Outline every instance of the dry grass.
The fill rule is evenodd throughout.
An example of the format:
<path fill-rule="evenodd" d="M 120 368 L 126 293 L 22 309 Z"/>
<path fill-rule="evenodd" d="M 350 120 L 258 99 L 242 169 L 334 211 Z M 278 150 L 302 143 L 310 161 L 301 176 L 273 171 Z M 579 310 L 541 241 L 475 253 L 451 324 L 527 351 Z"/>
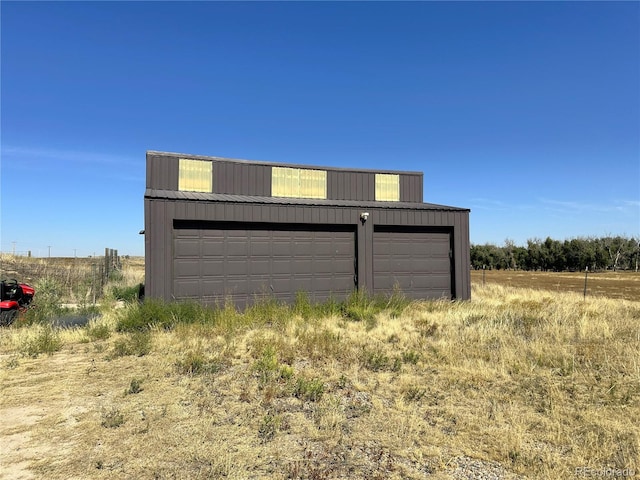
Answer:
<path fill-rule="evenodd" d="M 571 478 L 578 467 L 640 470 L 640 303 L 572 294 L 488 285 L 473 287 L 473 302 L 425 302 L 411 304 L 399 318 L 380 313 L 374 323 L 334 317 L 305 321 L 295 317 L 265 325 L 232 329 L 228 324 L 179 324 L 170 330 L 152 330 L 144 340 L 116 330 L 116 312 L 84 329 L 57 332 L 62 350 L 27 356 L 23 347 L 43 333 L 35 327 L 7 329 L 0 338 L 0 396 L 0 442 L 20 447 L 2 450 L 0 462 L 15 471 L 29 469 L 39 478 L 63 479 L 72 478 L 450 478 L 457 475 L 456 464 L 467 458 L 499 463 L 503 477 Z M 148 354 L 135 348 L 148 340 Z M 130 345 L 134 350 L 120 351 L 118 344 Z"/>
<path fill-rule="evenodd" d="M 107 284 L 104 289 L 100 277 L 104 257 L 84 258 L 62 257 L 42 258 L 18 256 L 7 254 L 0 254 L 0 279 L 14 278 L 36 287 L 36 300 L 43 294 L 55 294 L 55 297 L 64 303 L 90 303 L 104 295 L 109 295 L 111 284 Z M 113 283 L 119 285 L 135 285 L 143 282 L 144 276 L 144 257 L 121 257 L 122 268 L 113 279 Z"/>

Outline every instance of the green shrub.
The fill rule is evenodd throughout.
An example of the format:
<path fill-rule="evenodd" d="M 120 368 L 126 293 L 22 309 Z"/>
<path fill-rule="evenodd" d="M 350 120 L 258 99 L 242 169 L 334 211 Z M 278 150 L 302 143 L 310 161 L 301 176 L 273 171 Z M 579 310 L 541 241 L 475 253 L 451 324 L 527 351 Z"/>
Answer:
<path fill-rule="evenodd" d="M 383 352 L 375 350 L 364 348 L 359 359 L 364 367 L 372 371 L 381 371 L 385 370 L 395 372 L 397 372 L 401 370 L 403 363 L 403 356 L 395 356 L 391 357 Z M 411 356 L 412 360 L 415 357 Z"/>
<path fill-rule="evenodd" d="M 258 430 L 258 437 L 264 442 L 272 440 L 275 436 L 281 425 L 282 421 L 282 417 L 279 415 L 266 414 L 261 420 Z"/>
<path fill-rule="evenodd" d="M 288 381 L 292 379 L 294 374 L 294 368 L 288 365 L 282 365 L 279 370 L 279 378 Z"/>
<path fill-rule="evenodd" d="M 109 411 L 103 412 L 101 425 L 106 428 L 117 428 L 125 423 L 124 415 L 116 407 L 112 407 Z"/>
<path fill-rule="evenodd" d="M 314 402 L 318 401 L 322 396 L 324 392 L 324 382 L 316 378 L 312 379 L 299 378 L 296 383 L 294 389 L 294 396 L 301 399 Z"/>
<path fill-rule="evenodd" d="M 259 358 L 254 364 L 253 368 L 257 375 L 260 383 L 262 385 L 266 384 L 276 378 L 276 372 L 278 372 L 279 368 L 277 353 L 275 349 L 272 345 L 267 345 L 262 352 Z"/>
<path fill-rule="evenodd" d="M 142 380 L 136 379 L 135 378 L 131 380 L 129 388 L 124 392 L 127 394 L 135 394 L 139 393 L 143 390 L 141 386 L 142 382 Z"/>
<path fill-rule="evenodd" d="M 87 334 L 91 340 L 95 341 L 98 340 L 106 340 L 111 336 L 111 332 L 107 324 L 90 324 L 87 329 Z"/>
<path fill-rule="evenodd" d="M 413 364 L 413 365 L 417 364 L 421 357 L 420 353 L 412 350 L 403 351 L 401 356 L 404 363 Z"/>
<path fill-rule="evenodd" d="M 353 291 L 344 304 L 343 313 L 346 318 L 356 321 L 361 321 L 365 322 L 368 330 L 375 328 L 377 323 L 376 319 L 376 315 L 384 311 L 388 312 L 391 318 L 399 317 L 410 303 L 397 286 L 395 286 L 392 295 L 377 295 L 372 297 L 364 290 Z"/>
<path fill-rule="evenodd" d="M 151 333 L 147 331 L 134 331 L 124 338 L 118 339 L 114 344 L 114 348 L 113 357 L 130 356 L 134 355 L 140 357 L 149 353 L 151 349 Z"/>
<path fill-rule="evenodd" d="M 246 308 L 243 314 L 244 320 L 247 324 L 254 326 L 268 326 L 282 328 L 292 320 L 293 316 L 292 310 L 289 305 L 270 296 L 259 298 L 254 304 Z"/>
<path fill-rule="evenodd" d="M 344 316 L 347 318 L 358 322 L 363 321 L 367 323 L 368 330 L 375 326 L 375 316 L 378 311 L 375 304 L 364 290 L 356 290 L 349 296 L 344 304 Z"/>
<path fill-rule="evenodd" d="M 140 285 L 131 286 L 115 284 L 111 286 L 111 294 L 115 300 L 120 300 L 128 302 L 134 302 L 138 300 Z"/>
<path fill-rule="evenodd" d="M 188 352 L 184 358 L 176 363 L 176 367 L 179 373 L 190 375 L 207 374 L 211 374 L 219 372 L 222 367 L 222 363 L 219 359 L 206 357 L 202 353 L 196 352 Z"/>
<path fill-rule="evenodd" d="M 55 278 L 49 277 L 43 277 L 35 283 L 34 287 L 36 292 L 33 303 L 33 306 L 26 311 L 23 318 L 25 324 L 29 325 L 35 323 L 49 323 L 63 312 L 62 303 L 62 289 L 60 284 Z"/>
<path fill-rule="evenodd" d="M 26 340 L 22 347 L 22 351 L 24 354 L 34 358 L 43 353 L 51 354 L 62 349 L 62 341 L 59 337 L 58 333 L 53 330 L 51 326 L 45 326 L 39 331 L 35 337 Z"/>
<path fill-rule="evenodd" d="M 314 306 L 311 304 L 308 293 L 304 291 L 298 291 L 296 294 L 296 299 L 294 304 L 292 308 L 293 313 L 299 316 L 306 320 L 316 317 L 315 316 Z"/>

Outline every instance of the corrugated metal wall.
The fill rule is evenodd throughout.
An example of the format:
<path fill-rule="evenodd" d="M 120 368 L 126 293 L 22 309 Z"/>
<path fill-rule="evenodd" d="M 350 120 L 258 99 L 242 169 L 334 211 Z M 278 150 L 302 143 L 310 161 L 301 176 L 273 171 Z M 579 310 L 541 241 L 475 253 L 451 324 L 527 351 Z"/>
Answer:
<path fill-rule="evenodd" d="M 220 159 L 215 157 L 203 157 L 155 152 L 147 152 L 147 188 L 162 190 L 178 190 L 178 158 L 209 160 L 213 162 L 213 193 L 255 196 L 271 196 L 271 168 L 277 164 Z M 372 171 L 340 169 L 325 167 L 295 166 L 302 168 L 322 169 L 327 171 L 327 200 L 352 200 L 375 201 L 375 173 L 381 173 Z M 423 175 L 418 172 L 394 172 L 400 175 L 400 202 L 421 202 L 423 198 Z"/>
<path fill-rule="evenodd" d="M 312 223 L 346 225 L 357 225 L 358 287 L 370 289 L 373 284 L 373 225 L 403 225 L 451 227 L 453 239 L 453 273 L 456 299 L 470 299 L 470 269 L 468 223 L 468 211 L 446 211 L 387 209 L 368 209 L 370 216 L 365 224 L 360 221 L 361 209 L 342 207 L 299 206 L 267 204 L 182 201 L 147 198 L 145 202 L 146 262 L 147 295 L 171 300 L 172 279 L 171 262 L 173 255 L 173 224 L 174 220 L 300 223 Z"/>
<path fill-rule="evenodd" d="M 471 294 L 470 273 L 469 210 L 422 204 L 422 174 L 414 172 L 394 172 L 400 175 L 400 202 L 392 208 L 371 205 L 375 198 L 375 172 L 327 168 L 327 195 L 330 200 L 367 202 L 368 220 L 362 223 L 360 215 L 366 207 L 309 204 L 261 203 L 258 199 L 239 201 L 221 201 L 170 199 L 162 197 L 161 190 L 176 191 L 178 186 L 178 158 L 208 159 L 213 162 L 213 193 L 268 198 L 271 194 L 271 164 L 264 162 L 250 162 L 158 152 L 147 152 L 147 189 L 157 191 L 145 197 L 146 294 L 171 301 L 174 276 L 172 264 L 174 244 L 174 220 L 229 222 L 262 222 L 266 223 L 348 225 L 356 229 L 356 239 L 358 288 L 372 290 L 374 283 L 374 255 L 373 248 L 374 226 L 414 226 L 444 228 L 452 234 L 452 291 L 457 299 L 469 299 Z M 296 166 L 302 168 L 319 168 L 307 166 Z"/>

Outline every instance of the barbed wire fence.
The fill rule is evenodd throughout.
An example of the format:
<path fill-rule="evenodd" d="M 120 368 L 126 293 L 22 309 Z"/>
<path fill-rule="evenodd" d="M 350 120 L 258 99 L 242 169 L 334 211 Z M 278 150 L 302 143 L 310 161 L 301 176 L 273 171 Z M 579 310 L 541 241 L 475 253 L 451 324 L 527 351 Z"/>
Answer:
<path fill-rule="evenodd" d="M 75 257 L 32 257 L 28 255 L 19 255 L 23 252 L 0 253 L 0 279 L 15 279 L 21 282 L 31 284 L 44 282 L 45 287 L 58 289 L 61 297 L 70 302 L 85 303 L 94 303 L 103 296 L 105 287 L 110 280 L 117 280 L 122 274 L 122 260 L 116 249 L 105 248 L 104 256 L 96 256 L 83 258 Z"/>

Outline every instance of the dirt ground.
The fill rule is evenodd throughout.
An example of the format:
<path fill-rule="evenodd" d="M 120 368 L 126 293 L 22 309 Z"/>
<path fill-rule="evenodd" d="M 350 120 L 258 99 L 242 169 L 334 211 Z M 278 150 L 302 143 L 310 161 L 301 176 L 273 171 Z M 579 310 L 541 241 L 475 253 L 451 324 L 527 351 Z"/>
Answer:
<path fill-rule="evenodd" d="M 494 283 L 505 286 L 530 288 L 561 292 L 574 292 L 583 294 L 585 287 L 585 272 L 545 272 L 506 270 L 471 270 L 472 283 L 482 286 L 483 280 L 488 283 Z M 640 273 L 628 271 L 619 271 L 617 272 L 589 272 L 586 276 L 586 294 L 588 298 L 599 297 L 616 298 L 635 301 L 640 301 Z"/>
<path fill-rule="evenodd" d="M 32 464 L 40 462 L 45 458 L 51 463 L 63 459 L 73 451 L 73 443 L 60 440 L 73 437 L 66 434 L 77 422 L 76 417 L 86 411 L 85 403 L 89 400 L 77 391 L 71 392 L 65 386 L 70 371 L 76 371 L 84 363 L 82 357 L 61 352 L 47 359 L 45 372 L 41 367 L 42 363 L 37 359 L 20 359 L 18 369 L 24 371 L 24 376 L 3 374 L 0 395 L 3 399 L 0 409 L 0 436 L 2 443 L 0 450 L 0 480 L 37 478 L 29 468 Z M 4 354 L 0 359 L 0 363 L 10 368 L 17 363 L 16 359 Z M 43 395 L 48 401 L 42 401 Z"/>

